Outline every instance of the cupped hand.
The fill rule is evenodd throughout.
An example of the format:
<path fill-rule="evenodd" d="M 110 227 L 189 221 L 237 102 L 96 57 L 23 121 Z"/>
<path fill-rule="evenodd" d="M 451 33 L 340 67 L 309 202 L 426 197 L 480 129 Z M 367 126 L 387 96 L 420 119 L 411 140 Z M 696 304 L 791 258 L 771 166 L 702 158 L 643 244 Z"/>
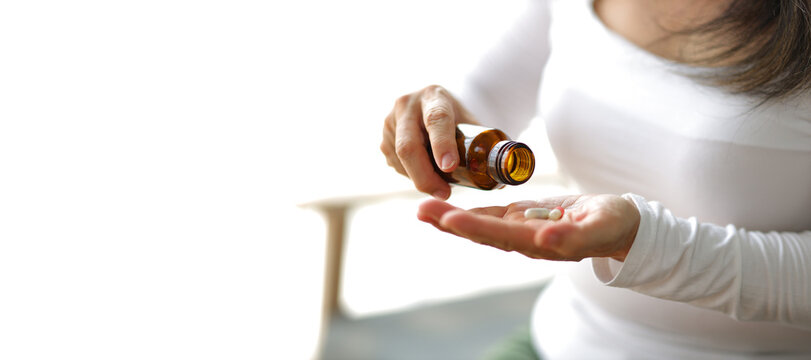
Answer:
<path fill-rule="evenodd" d="M 444 172 L 452 172 L 460 163 L 455 137 L 456 125 L 460 123 L 478 123 L 449 92 L 440 86 L 432 85 L 413 93 L 398 98 L 392 110 L 384 121 L 383 138 L 380 148 L 387 160 L 388 164 L 401 174 L 410 178 L 418 190 L 440 199 L 447 199 L 450 195 L 450 186 L 435 170 L 432 161 Z M 433 157 L 433 161 L 428 151 L 429 144 Z"/>
<path fill-rule="evenodd" d="M 632 201 L 615 195 L 575 195 L 550 198 L 539 201 L 522 201 L 503 206 L 494 206 L 462 210 L 440 200 L 430 199 L 419 205 L 418 219 L 433 225 L 440 230 L 506 251 L 515 251 L 531 258 L 578 261 L 588 257 L 611 257 L 620 261 L 624 260 L 633 243 L 640 221 L 640 215 Z M 541 207 L 552 209 L 558 206 L 565 209 L 563 217 L 558 220 L 529 219 L 523 216 L 527 208 Z"/>

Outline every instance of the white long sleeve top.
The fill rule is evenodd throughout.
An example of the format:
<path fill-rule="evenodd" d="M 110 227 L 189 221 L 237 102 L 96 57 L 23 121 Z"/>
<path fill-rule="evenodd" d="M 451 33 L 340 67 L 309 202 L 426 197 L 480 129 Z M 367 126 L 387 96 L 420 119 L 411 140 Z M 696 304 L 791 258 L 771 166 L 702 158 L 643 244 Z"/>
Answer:
<path fill-rule="evenodd" d="M 615 358 L 644 359 L 811 358 L 811 93 L 755 107 L 757 100 L 701 84 L 685 75 L 695 69 L 656 57 L 605 28 L 593 11 L 592 0 L 533 1 L 522 18 L 497 49 L 489 54 L 458 96 L 482 122 L 503 128 L 512 135 L 526 128 L 528 121 L 536 115 L 543 119 L 562 173 L 570 177 L 583 192 L 624 194 L 636 204 L 642 217 L 636 240 L 624 263 L 602 258 L 575 264 L 566 275 L 558 277 L 540 297 L 533 312 L 532 329 L 537 349 L 548 359 Z"/>

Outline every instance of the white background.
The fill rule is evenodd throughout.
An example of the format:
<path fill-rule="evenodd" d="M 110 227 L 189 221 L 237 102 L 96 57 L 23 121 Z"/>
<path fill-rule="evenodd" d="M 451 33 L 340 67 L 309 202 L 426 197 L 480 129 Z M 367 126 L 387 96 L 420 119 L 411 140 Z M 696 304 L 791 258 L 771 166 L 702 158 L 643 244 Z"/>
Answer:
<path fill-rule="evenodd" d="M 452 83 L 475 64 L 476 57 L 523 8 L 523 1 L 81 1 L 31 1 L 0 3 L 0 359 L 309 359 L 316 351 L 320 313 L 325 226 L 319 216 L 294 205 L 322 197 L 401 188 L 407 184 L 388 169 L 378 150 L 382 120 L 397 96 L 432 83 Z"/>

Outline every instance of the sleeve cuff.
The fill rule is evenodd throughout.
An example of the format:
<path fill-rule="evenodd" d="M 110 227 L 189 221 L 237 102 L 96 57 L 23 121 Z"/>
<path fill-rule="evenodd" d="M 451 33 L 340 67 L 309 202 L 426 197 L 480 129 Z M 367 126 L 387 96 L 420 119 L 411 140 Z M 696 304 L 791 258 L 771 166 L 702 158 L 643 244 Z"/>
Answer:
<path fill-rule="evenodd" d="M 644 264 L 647 260 L 654 246 L 655 236 L 656 217 L 653 209 L 643 197 L 635 194 L 628 193 L 621 196 L 624 198 L 630 200 L 635 204 L 640 214 L 640 224 L 633 244 L 624 262 L 622 262 L 609 258 L 593 258 L 592 261 L 593 270 L 597 278 L 606 285 L 614 287 L 630 287 L 636 285 L 634 280 L 643 269 Z"/>

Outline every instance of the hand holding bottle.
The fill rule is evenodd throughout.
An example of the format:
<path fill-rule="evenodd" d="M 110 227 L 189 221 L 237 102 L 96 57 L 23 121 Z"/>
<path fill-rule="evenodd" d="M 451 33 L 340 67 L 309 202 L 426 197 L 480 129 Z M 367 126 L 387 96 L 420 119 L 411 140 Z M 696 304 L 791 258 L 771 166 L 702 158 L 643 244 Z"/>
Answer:
<path fill-rule="evenodd" d="M 410 178 L 418 190 L 440 199 L 447 199 L 450 195 L 450 186 L 435 170 L 433 162 L 444 172 L 451 172 L 459 166 L 460 161 L 456 139 L 456 125 L 463 123 L 479 124 L 447 90 L 439 86 L 432 85 L 413 93 L 398 98 L 392 110 L 384 121 L 383 138 L 380 148 L 387 160 L 388 164 L 398 172 Z M 433 159 L 429 155 L 429 144 Z"/>

